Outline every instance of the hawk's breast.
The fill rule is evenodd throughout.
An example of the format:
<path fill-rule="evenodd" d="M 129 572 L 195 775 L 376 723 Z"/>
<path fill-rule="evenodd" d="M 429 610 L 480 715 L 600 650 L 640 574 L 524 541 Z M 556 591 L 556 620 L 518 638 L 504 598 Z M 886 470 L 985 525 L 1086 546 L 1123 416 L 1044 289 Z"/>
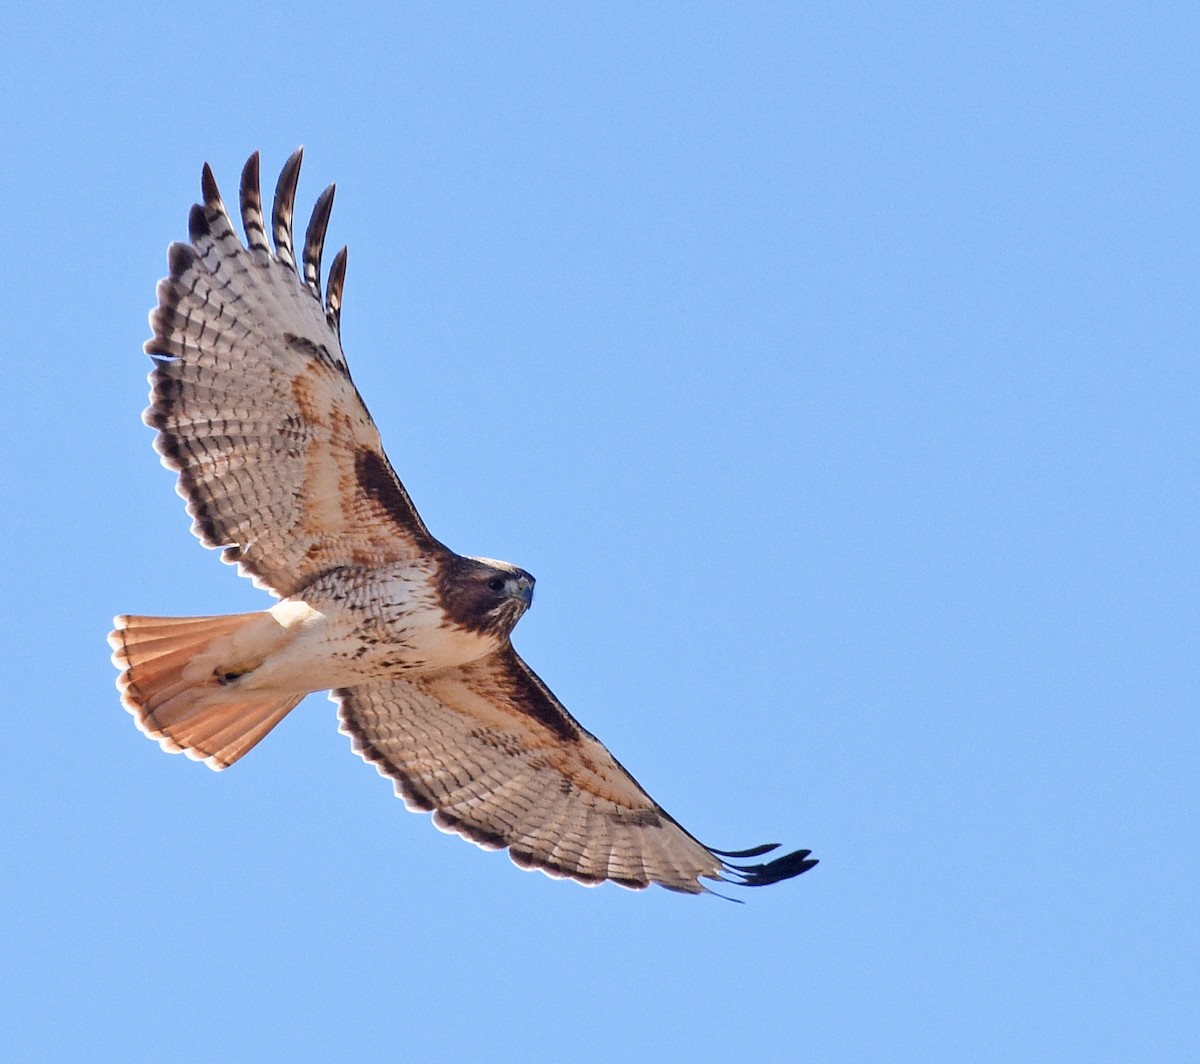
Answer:
<path fill-rule="evenodd" d="M 441 603 L 432 566 L 400 564 L 369 569 L 343 568 L 326 574 L 292 598 L 279 603 L 273 611 L 299 627 L 294 645 L 294 669 L 314 685 L 311 690 L 351 686 L 370 680 L 460 666 L 494 652 L 502 640 L 498 635 L 470 630 L 450 618 Z"/>

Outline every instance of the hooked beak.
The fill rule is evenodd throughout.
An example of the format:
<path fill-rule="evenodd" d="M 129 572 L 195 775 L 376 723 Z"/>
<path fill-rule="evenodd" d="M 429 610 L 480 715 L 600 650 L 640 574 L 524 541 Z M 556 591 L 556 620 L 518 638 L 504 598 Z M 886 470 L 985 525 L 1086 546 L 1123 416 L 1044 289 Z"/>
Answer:
<path fill-rule="evenodd" d="M 521 576 L 516 580 L 514 597 L 527 609 L 531 606 L 533 598 L 533 590 L 534 582 L 532 578 L 527 576 Z"/>

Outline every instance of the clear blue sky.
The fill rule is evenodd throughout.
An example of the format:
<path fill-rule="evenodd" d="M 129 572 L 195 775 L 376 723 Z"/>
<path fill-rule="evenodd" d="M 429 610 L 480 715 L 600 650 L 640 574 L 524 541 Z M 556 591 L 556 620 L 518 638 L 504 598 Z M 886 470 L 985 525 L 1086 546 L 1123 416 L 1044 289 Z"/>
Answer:
<path fill-rule="evenodd" d="M 13 7 L 0 44 L 4 387 L 1 399 L 5 660 L 0 1029 L 15 1058 L 51 1060 L 1194 1061 L 1200 1058 L 1198 579 L 1198 8 L 1187 4 L 559 5 L 213 4 Z M 329 180 L 339 183 L 329 241 L 351 245 L 342 332 L 354 372 L 400 473 L 434 533 L 460 552 L 507 558 L 538 576 L 538 600 L 514 638 L 520 652 L 665 806 L 707 842 L 730 849 L 768 840 L 813 847 L 822 864 L 798 880 L 744 895 L 747 905 L 554 882 L 438 832 L 351 753 L 324 695 L 311 697 L 247 759 L 223 775 L 157 750 L 119 706 L 104 638 L 113 613 L 231 613 L 270 601 L 198 545 L 143 425 L 146 319 L 169 240 L 182 238 L 206 159 L 231 201 L 243 159 L 257 148 L 270 174 L 304 143 L 303 209 Z"/>

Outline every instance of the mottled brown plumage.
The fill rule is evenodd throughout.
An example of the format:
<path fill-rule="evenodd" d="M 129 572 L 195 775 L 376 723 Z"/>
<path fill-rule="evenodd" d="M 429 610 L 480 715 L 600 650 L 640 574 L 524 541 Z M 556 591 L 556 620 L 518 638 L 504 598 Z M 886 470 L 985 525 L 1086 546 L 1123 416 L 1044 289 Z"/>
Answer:
<path fill-rule="evenodd" d="M 242 757 L 310 691 L 330 689 L 355 750 L 387 776 L 410 808 L 433 812 L 435 824 L 489 848 L 507 848 L 516 864 L 591 884 L 609 880 L 637 889 L 653 883 L 694 894 L 705 890 L 702 878 L 758 886 L 799 874 L 815 864 L 805 849 L 763 864 L 733 864 L 727 859 L 760 857 L 774 846 L 727 854 L 703 846 L 658 806 L 594 736 L 581 727 L 513 650 L 509 634 L 532 600 L 533 578 L 515 565 L 457 555 L 431 536 L 386 456 L 377 430 L 352 381 L 338 335 L 347 251 L 336 254 L 322 299 L 321 261 L 333 199 L 332 185 L 317 200 L 297 262 L 292 221 L 302 153 L 295 152 L 280 174 L 270 218 L 271 249 L 260 190 L 257 153 L 244 166 L 239 199 L 247 245 L 237 237 L 208 165 L 202 171 L 203 200 L 189 215 L 190 243 L 172 243 L 145 350 L 156 359 L 146 423 L 157 430 L 156 447 L 177 480 L 197 537 L 281 600 L 264 613 L 192 618 L 118 617 L 110 638 L 123 700 L 142 730 L 165 747 L 222 769 Z"/>

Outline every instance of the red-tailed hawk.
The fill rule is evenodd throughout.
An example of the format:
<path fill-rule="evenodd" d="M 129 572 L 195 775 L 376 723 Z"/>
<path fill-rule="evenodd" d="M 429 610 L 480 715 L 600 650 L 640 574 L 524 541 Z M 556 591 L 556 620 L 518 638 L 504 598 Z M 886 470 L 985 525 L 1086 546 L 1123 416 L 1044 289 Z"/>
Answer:
<path fill-rule="evenodd" d="M 123 701 L 142 731 L 166 748 L 223 770 L 253 748 L 307 693 L 329 689 L 354 750 L 386 776 L 411 810 L 432 811 L 435 824 L 489 849 L 507 848 L 515 864 L 593 885 L 608 880 L 633 889 L 655 884 L 693 894 L 707 891 L 702 879 L 759 887 L 801 874 L 816 864 L 805 849 L 762 863 L 741 863 L 777 848 L 773 844 L 733 853 L 707 848 L 674 821 L 570 714 L 515 652 L 508 637 L 532 600 L 534 577 L 512 564 L 457 555 L 430 534 L 385 455 L 378 432 L 352 381 L 338 335 L 347 250 L 334 257 L 322 301 L 321 256 L 335 188 L 331 185 L 316 202 L 298 263 L 291 226 L 302 152 L 295 152 L 278 178 L 271 220 L 272 252 L 260 192 L 258 155 L 251 156 L 241 175 L 240 207 L 248 248 L 236 234 L 208 165 L 202 171 L 203 204 L 191 207 L 189 242 L 169 246 L 170 275 L 159 283 L 146 352 L 154 357 L 150 406 L 145 413 L 164 464 L 174 471 L 197 537 L 281 600 L 263 613 L 189 618 L 119 616 L 109 637 Z"/>

